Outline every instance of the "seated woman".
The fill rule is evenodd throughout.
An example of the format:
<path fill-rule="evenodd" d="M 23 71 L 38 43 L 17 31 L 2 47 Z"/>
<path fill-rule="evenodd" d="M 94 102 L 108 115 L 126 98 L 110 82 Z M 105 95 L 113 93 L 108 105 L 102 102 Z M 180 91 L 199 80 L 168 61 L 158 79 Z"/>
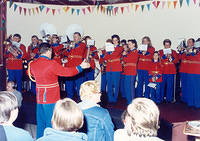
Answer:
<path fill-rule="evenodd" d="M 44 136 L 38 139 L 37 141 L 80 141 L 87 141 L 87 135 L 83 133 L 77 132 L 77 130 L 81 128 L 83 124 L 84 120 L 83 122 L 84 117 L 82 111 L 74 101 L 68 98 L 63 99 L 58 101 L 57 102 L 54 109 L 52 120 L 52 127 L 54 128 L 46 128 L 44 132 Z"/>
<path fill-rule="evenodd" d="M 5 137 L 3 140 L 2 134 L 2 132 L 4 137 L 6 136 L 6 140 L 9 141 L 33 141 L 33 139 L 28 132 L 22 129 L 18 128 L 14 126 L 13 127 L 13 123 L 16 119 L 18 115 L 18 105 L 16 96 L 10 92 L 6 91 L 1 91 L 0 94 L 0 124 L 1 128 L 0 139 L 1 141 L 5 140 Z M 1 131 L 4 130 L 4 132 Z"/>
<path fill-rule="evenodd" d="M 114 126 L 111 120 L 111 118 L 109 112 L 105 109 L 96 104 L 100 102 L 101 93 L 100 92 L 100 86 L 97 81 L 91 80 L 93 81 L 87 81 L 82 84 L 80 88 L 80 97 L 82 101 L 82 102 L 79 103 L 80 108 L 82 109 L 86 120 L 86 125 L 87 129 L 88 141 L 113 141 L 114 130 Z"/>
<path fill-rule="evenodd" d="M 157 131 L 159 128 L 159 112 L 158 108 L 155 103 L 151 100 L 146 98 L 137 98 L 133 100 L 131 104 L 129 104 L 127 108 L 123 114 L 122 117 L 123 122 L 125 126 L 124 129 L 119 129 L 115 131 L 114 136 L 114 141 L 163 141 L 157 137 Z"/>

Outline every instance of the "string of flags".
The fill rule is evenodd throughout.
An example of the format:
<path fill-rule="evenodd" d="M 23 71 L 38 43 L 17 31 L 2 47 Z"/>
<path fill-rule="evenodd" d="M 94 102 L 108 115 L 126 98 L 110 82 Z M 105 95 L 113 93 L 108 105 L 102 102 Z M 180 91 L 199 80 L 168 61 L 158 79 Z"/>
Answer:
<path fill-rule="evenodd" d="M 47 16 L 47 14 L 52 13 L 53 15 L 60 14 L 61 14 L 61 11 L 64 11 L 66 13 L 71 13 L 71 15 L 75 15 L 75 13 L 78 17 L 81 13 L 84 15 L 89 14 L 87 13 L 91 14 L 95 11 L 93 10 L 97 10 L 97 13 L 102 13 L 112 16 L 110 15 L 114 15 L 114 16 L 120 13 L 123 14 L 126 9 L 129 13 L 132 10 L 136 12 L 137 12 L 139 8 L 140 8 L 142 12 L 145 10 L 146 7 L 147 11 L 149 11 L 153 8 L 157 8 L 156 9 L 160 7 L 163 8 L 167 7 L 169 8 L 173 7 L 175 9 L 179 4 L 180 8 L 183 6 L 183 2 L 185 1 L 188 7 L 189 6 L 190 6 L 191 1 L 196 5 L 197 3 L 200 8 L 200 0 L 199 3 L 196 1 L 198 0 L 174 0 L 159 1 L 157 0 L 145 2 L 141 3 L 142 2 L 136 3 L 128 3 L 128 4 L 124 6 L 106 5 L 101 5 L 98 1 L 94 0 L 93 0 L 94 4 L 94 5 L 83 6 L 79 7 L 69 6 L 64 6 L 60 8 L 52 8 L 45 5 L 42 5 L 31 8 L 22 7 L 19 3 L 15 3 L 11 0 L 10 1 L 9 8 L 13 8 L 15 12 L 18 10 L 20 15 L 22 15 L 22 12 L 25 16 L 27 15 L 31 16 L 32 15 L 41 14 L 39 13 L 45 12 Z"/>

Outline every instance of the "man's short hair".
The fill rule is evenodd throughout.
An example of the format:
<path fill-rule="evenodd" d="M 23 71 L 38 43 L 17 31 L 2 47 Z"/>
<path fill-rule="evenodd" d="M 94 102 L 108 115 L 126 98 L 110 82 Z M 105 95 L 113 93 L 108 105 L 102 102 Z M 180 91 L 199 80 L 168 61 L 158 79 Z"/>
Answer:
<path fill-rule="evenodd" d="M 64 131 L 76 131 L 82 127 L 84 120 L 83 122 L 84 117 L 82 111 L 79 107 L 76 102 L 71 99 L 67 98 L 57 101 L 55 106 L 51 122 L 54 129 Z"/>
<path fill-rule="evenodd" d="M 82 84 L 81 83 L 80 90 L 80 94 L 81 100 L 83 100 L 88 96 L 95 94 L 100 93 L 100 84 L 95 80 L 89 80 L 91 81 L 87 81 Z"/>
<path fill-rule="evenodd" d="M 36 38 L 38 40 L 39 39 L 37 35 L 34 35 L 30 38 Z"/>
<path fill-rule="evenodd" d="M 14 109 L 18 108 L 17 97 L 16 99 L 15 95 L 10 92 L 6 91 L 1 91 L 0 94 L 0 123 L 3 123 L 8 121 L 10 117 L 11 113 L 11 111 L 16 110 Z"/>
<path fill-rule="evenodd" d="M 52 50 L 50 44 L 48 43 L 41 43 L 39 49 L 40 54 L 43 54 L 47 52 L 47 51 L 51 51 Z"/>
<path fill-rule="evenodd" d="M 169 43 L 171 45 L 172 44 L 170 39 L 166 39 L 163 41 L 163 45 L 166 45 L 164 44 Z"/>
<path fill-rule="evenodd" d="M 21 41 L 21 35 L 17 33 L 12 36 L 14 37 L 18 37 Z"/>
<path fill-rule="evenodd" d="M 80 32 L 75 32 L 74 35 L 76 34 L 80 36 L 81 38 L 81 36 Z"/>

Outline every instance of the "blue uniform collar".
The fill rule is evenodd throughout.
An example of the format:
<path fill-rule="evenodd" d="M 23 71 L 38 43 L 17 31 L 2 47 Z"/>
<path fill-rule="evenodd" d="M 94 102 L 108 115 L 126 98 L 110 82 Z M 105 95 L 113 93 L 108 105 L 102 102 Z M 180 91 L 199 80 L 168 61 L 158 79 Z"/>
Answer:
<path fill-rule="evenodd" d="M 42 55 L 38 58 L 44 58 L 50 60 L 52 60 L 46 56 Z"/>
<path fill-rule="evenodd" d="M 55 47 L 59 46 L 59 43 L 53 43 L 52 46 Z"/>
<path fill-rule="evenodd" d="M 79 47 L 79 44 L 82 42 L 80 41 L 77 43 L 75 43 L 75 48 Z"/>

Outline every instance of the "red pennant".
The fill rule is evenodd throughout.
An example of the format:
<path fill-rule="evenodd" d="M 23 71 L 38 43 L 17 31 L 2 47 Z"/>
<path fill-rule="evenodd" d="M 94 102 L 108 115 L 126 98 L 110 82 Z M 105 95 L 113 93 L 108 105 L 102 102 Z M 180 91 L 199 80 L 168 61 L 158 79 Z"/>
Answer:
<path fill-rule="evenodd" d="M 19 12 L 21 16 L 22 8 L 23 7 L 19 7 Z"/>
<path fill-rule="evenodd" d="M 196 0 L 193 0 L 194 4 L 196 4 Z"/>
<path fill-rule="evenodd" d="M 156 9 L 157 6 L 156 1 L 153 1 L 152 3 Z"/>
<path fill-rule="evenodd" d="M 115 6 L 114 11 L 115 16 L 118 11 L 118 7 L 116 7 Z"/>
<path fill-rule="evenodd" d="M 23 8 L 24 12 L 25 17 L 26 15 L 26 13 L 27 9 L 25 8 Z"/>
<path fill-rule="evenodd" d="M 155 8 L 158 8 L 160 3 L 160 1 L 157 1 L 157 7 Z"/>
<path fill-rule="evenodd" d="M 31 9 L 28 9 L 29 13 L 29 17 L 31 14 Z"/>
<path fill-rule="evenodd" d="M 100 8 L 101 6 L 101 13 L 103 10 L 103 6 L 101 4 Z"/>
<path fill-rule="evenodd" d="M 83 13 L 85 16 L 85 11 L 86 13 L 85 9 L 86 8 L 82 8 Z"/>
<path fill-rule="evenodd" d="M 121 11 L 123 15 L 124 9 L 124 7 L 121 7 Z"/>
<path fill-rule="evenodd" d="M 36 7 L 37 14 L 39 14 L 39 9 L 40 8 Z"/>
<path fill-rule="evenodd" d="M 91 13 L 91 9 L 89 5 L 87 8 L 90 13 Z"/>
<path fill-rule="evenodd" d="M 55 9 L 52 9 L 52 12 L 54 16 L 55 14 Z"/>
<path fill-rule="evenodd" d="M 176 8 L 177 2 L 177 1 L 172 2 L 174 3 L 174 8 Z"/>
<path fill-rule="evenodd" d="M 138 10 L 139 6 L 140 5 L 136 5 L 135 10 L 136 12 Z"/>

